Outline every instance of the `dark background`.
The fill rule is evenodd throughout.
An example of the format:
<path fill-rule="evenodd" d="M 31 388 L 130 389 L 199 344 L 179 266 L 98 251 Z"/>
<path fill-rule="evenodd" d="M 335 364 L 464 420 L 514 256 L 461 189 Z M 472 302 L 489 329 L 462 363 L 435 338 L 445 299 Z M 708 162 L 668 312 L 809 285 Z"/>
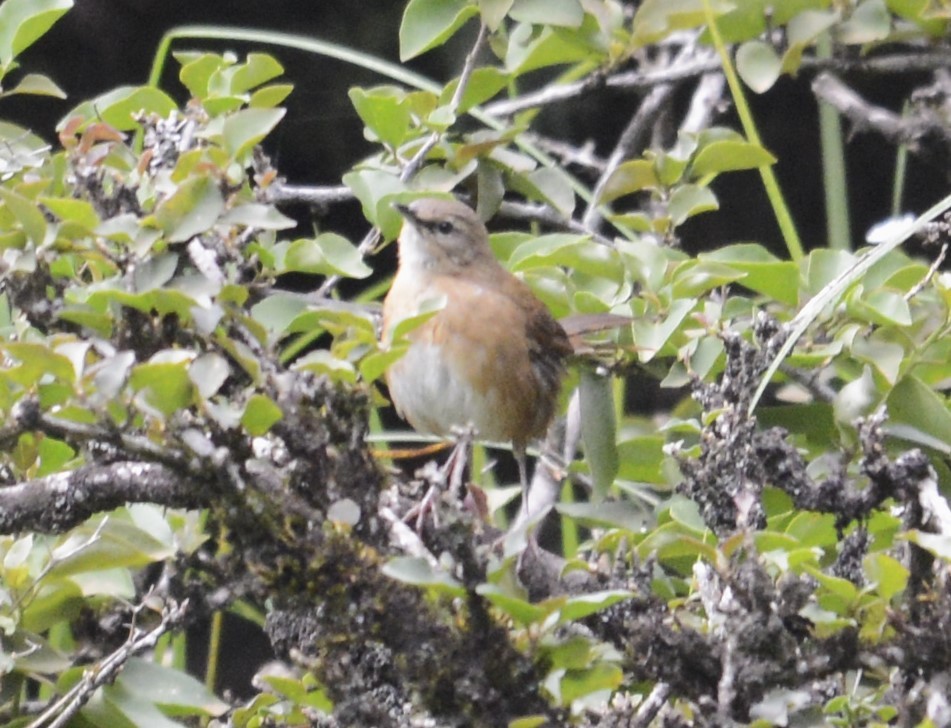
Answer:
<path fill-rule="evenodd" d="M 398 28 L 405 1 L 363 0 L 356 2 L 150 0 L 77 0 L 76 7 L 20 59 L 24 71 L 48 73 L 69 96 L 66 101 L 37 97 L 15 97 L 0 101 L 0 117 L 25 125 L 55 143 L 55 125 L 74 105 L 120 85 L 145 83 L 162 33 L 179 24 L 203 24 L 276 30 L 338 42 L 392 61 L 398 61 Z M 177 42 L 177 50 L 234 50 L 240 58 L 253 49 L 270 53 L 280 60 L 296 90 L 286 102 L 288 114 L 267 142 L 267 149 L 280 173 L 295 184 L 338 185 L 343 172 L 372 151 L 347 96 L 348 87 L 389 82 L 361 68 L 287 48 L 191 40 Z M 825 245 L 816 105 L 809 89 L 810 76 L 794 79 L 783 79 L 766 96 L 749 95 L 764 144 L 778 157 L 777 174 L 806 248 Z M 690 253 L 739 241 L 759 241 L 784 256 L 780 234 L 756 173 L 728 174 L 714 185 L 722 206 L 718 212 L 699 216 L 682 228 L 684 246 Z M 635 94 L 602 91 L 575 103 L 542 111 L 536 130 L 579 144 L 592 139 L 599 154 L 606 156 L 639 102 Z M 866 134 L 850 140 L 847 146 L 853 237 L 859 244 L 869 226 L 889 213 L 895 150 L 877 136 Z M 222 641 L 221 685 L 241 695 L 250 692 L 249 675 L 270 652 L 265 638 L 230 619 Z M 452 43 L 413 62 L 414 69 L 443 82 L 458 74 L 475 29 L 473 22 Z M 944 173 L 912 159 L 907 180 L 906 208 L 920 213 L 946 192 Z M 927 78 L 898 76 L 887 79 L 849 78 L 871 100 L 897 110 L 911 89 Z M 320 224 L 359 240 L 368 227 L 355 203 L 333 210 Z M 189 638 L 190 662 L 198 675 L 203 670 L 205 638 L 199 629 Z M 184 89 L 177 83 L 177 62 L 169 62 L 162 87 L 184 103 Z M 391 252 L 372 264 L 382 270 L 393 266 Z M 740 127 L 729 109 L 718 123 Z M 306 210 L 292 211 L 308 227 L 313 221 Z M 684 102 L 690 94 L 689 85 L 682 92 Z"/>

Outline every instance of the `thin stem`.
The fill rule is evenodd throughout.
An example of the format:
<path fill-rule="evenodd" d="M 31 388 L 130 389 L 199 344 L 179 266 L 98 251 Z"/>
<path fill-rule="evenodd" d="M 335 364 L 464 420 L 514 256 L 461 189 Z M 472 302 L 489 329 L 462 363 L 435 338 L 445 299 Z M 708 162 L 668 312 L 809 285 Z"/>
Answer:
<path fill-rule="evenodd" d="M 904 190 L 907 173 L 907 165 L 909 150 L 907 144 L 902 143 L 897 146 L 894 178 L 893 183 L 891 213 L 893 217 L 897 217 L 902 213 Z M 906 101 L 903 107 L 902 114 L 902 118 L 906 118 L 909 110 L 909 103 Z"/>
<path fill-rule="evenodd" d="M 460 107 L 466 88 L 474 70 L 477 58 L 487 36 L 487 26 L 482 23 L 477 38 L 465 61 L 464 66 L 457 85 L 449 105 L 451 113 L 455 115 Z M 442 132 L 434 131 L 404 168 L 400 176 L 401 181 L 408 182 L 416 173 L 429 153 L 442 137 Z"/>
<path fill-rule="evenodd" d="M 851 249 L 851 237 L 845 164 L 845 153 L 842 139 L 841 120 L 836 110 L 829 103 L 819 100 L 820 143 L 822 152 L 822 166 L 826 213 L 827 238 L 828 246 L 833 249 L 846 250 Z M 831 39 L 829 33 L 823 33 L 819 39 L 817 48 L 820 57 L 827 58 L 831 57 L 832 50 Z"/>
<path fill-rule="evenodd" d="M 205 684 L 209 691 L 214 692 L 217 684 L 217 677 L 220 653 L 221 649 L 221 640 L 223 628 L 223 611 L 217 610 L 213 613 L 211 621 L 208 648 L 208 653 L 205 677 Z"/>
<path fill-rule="evenodd" d="M 709 0 L 702 0 L 708 27 L 721 60 L 721 64 L 729 86 L 744 132 L 751 143 L 763 146 L 739 80 L 722 37 L 718 29 L 713 11 Z M 771 166 L 766 165 L 759 168 L 764 187 L 771 204 L 788 251 L 794 261 L 800 260 L 804 254 L 799 236 Z"/>

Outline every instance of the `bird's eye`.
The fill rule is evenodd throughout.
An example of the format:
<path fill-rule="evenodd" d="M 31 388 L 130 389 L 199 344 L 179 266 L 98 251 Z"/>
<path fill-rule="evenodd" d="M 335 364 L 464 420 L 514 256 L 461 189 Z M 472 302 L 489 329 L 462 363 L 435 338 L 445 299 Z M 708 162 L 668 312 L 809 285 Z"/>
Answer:
<path fill-rule="evenodd" d="M 446 235 L 450 234 L 454 229 L 452 222 L 445 220 L 439 222 L 436 226 L 437 231 L 441 234 Z"/>

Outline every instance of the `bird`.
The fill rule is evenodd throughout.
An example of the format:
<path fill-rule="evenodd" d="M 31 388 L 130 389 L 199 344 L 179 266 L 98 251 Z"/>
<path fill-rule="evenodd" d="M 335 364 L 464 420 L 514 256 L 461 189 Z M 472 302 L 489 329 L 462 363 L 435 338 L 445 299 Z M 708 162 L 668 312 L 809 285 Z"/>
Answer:
<path fill-rule="evenodd" d="M 528 513 L 527 446 L 545 435 L 556 412 L 560 390 L 572 344 L 564 329 L 526 283 L 507 270 L 493 255 L 486 226 L 473 209 L 455 199 L 425 197 L 394 206 L 404 219 L 398 239 L 398 269 L 382 307 L 382 344 L 392 345 L 394 329 L 400 321 L 416 314 L 426 301 L 444 300 L 444 306 L 421 325 L 409 332 L 405 354 L 389 366 L 385 375 L 390 397 L 398 413 L 417 431 L 448 438 L 458 429 L 471 427 L 480 439 L 511 443 L 519 471 L 523 513 Z"/>

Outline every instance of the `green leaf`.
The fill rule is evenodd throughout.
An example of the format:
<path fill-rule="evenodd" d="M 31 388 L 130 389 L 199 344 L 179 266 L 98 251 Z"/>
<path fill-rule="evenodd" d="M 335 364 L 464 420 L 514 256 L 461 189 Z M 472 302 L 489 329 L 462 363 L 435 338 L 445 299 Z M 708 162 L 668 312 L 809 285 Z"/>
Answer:
<path fill-rule="evenodd" d="M 285 100 L 295 88 L 292 84 L 272 84 L 267 86 L 262 87 L 254 92 L 248 102 L 249 108 L 273 108 Z"/>
<path fill-rule="evenodd" d="M 662 466 L 666 459 L 664 451 L 666 440 L 662 435 L 651 434 L 626 438 L 618 444 L 619 471 L 618 476 L 627 480 L 659 484 L 664 482 Z"/>
<path fill-rule="evenodd" d="M 514 3 L 514 0 L 478 0 L 478 4 L 482 19 L 490 31 L 494 32 L 498 30 L 509 11 Z"/>
<path fill-rule="evenodd" d="M 217 221 L 224 208 L 224 199 L 217 179 L 212 176 L 191 177 L 182 183 L 171 196 L 162 201 L 149 221 L 155 221 L 171 242 L 183 242 L 211 228 Z"/>
<path fill-rule="evenodd" d="M 876 290 L 863 295 L 849 296 L 847 300 L 847 311 L 857 319 L 884 326 L 893 325 L 904 327 L 912 325 L 912 317 L 909 302 L 900 293 L 884 290 Z"/>
<path fill-rule="evenodd" d="M 400 60 L 405 62 L 443 43 L 455 33 L 466 21 L 478 12 L 477 6 L 467 0 L 410 0 L 404 12 L 399 32 L 400 46 Z"/>
<path fill-rule="evenodd" d="M 644 508 L 639 507 L 628 501 L 604 501 L 600 503 L 581 502 L 577 503 L 557 503 L 555 507 L 558 513 L 568 517 L 587 527 L 602 528 L 618 528 L 637 533 L 648 525 L 650 515 Z"/>
<path fill-rule="evenodd" d="M 781 74 L 782 66 L 781 60 L 772 45 L 760 40 L 751 40 L 741 44 L 736 53 L 736 66 L 737 72 L 743 81 L 756 93 L 763 93 L 772 87 Z"/>
<path fill-rule="evenodd" d="M 136 390 L 142 390 L 148 404 L 167 416 L 180 409 L 184 409 L 192 403 L 195 390 L 188 373 L 187 361 L 170 362 L 166 361 L 150 361 L 133 367 L 130 377 L 130 385 Z"/>
<path fill-rule="evenodd" d="M 553 233 L 530 238 L 518 246 L 507 262 L 508 268 L 514 272 L 526 270 L 542 265 L 560 264 L 565 261 L 565 253 L 591 244 L 588 236 L 569 233 Z"/>
<path fill-rule="evenodd" d="M 173 542 L 163 543 L 122 516 L 106 516 L 86 523 L 70 532 L 69 536 L 53 551 L 54 561 L 50 571 L 51 576 L 63 577 L 81 573 L 101 571 L 105 568 L 137 568 L 172 557 L 177 552 Z"/>
<path fill-rule="evenodd" d="M 509 34 L 509 42 L 504 56 L 506 69 L 513 74 L 521 74 L 555 65 L 562 65 L 590 60 L 593 54 L 592 49 L 578 39 L 577 35 L 560 32 L 546 26 L 538 33 L 534 33 L 532 25 L 522 24 Z"/>
<path fill-rule="evenodd" d="M 20 361 L 19 365 L 11 367 L 8 363 L 0 372 L 1 376 L 19 384 L 25 388 L 32 387 L 45 377 L 50 376 L 60 381 L 71 383 L 75 381 L 77 374 L 70 359 L 39 343 L 11 342 L 0 347 L 8 356 Z"/>
<path fill-rule="evenodd" d="M 574 701 L 594 693 L 603 693 L 607 695 L 618 688 L 624 680 L 624 673 L 618 665 L 607 663 L 598 663 L 591 667 L 581 670 L 568 670 L 561 679 L 559 685 L 560 699 L 563 705 L 569 705 Z"/>
<path fill-rule="evenodd" d="M 31 73 L 26 75 L 11 89 L 2 93 L 3 96 L 24 95 L 35 95 L 52 97 L 62 99 L 66 99 L 66 93 L 54 82 L 47 76 L 40 74 Z"/>
<path fill-rule="evenodd" d="M 28 603 L 22 614 L 21 627 L 32 632 L 42 633 L 55 625 L 75 619 L 82 612 L 84 605 L 83 593 L 80 587 L 70 579 L 47 576 L 43 581 L 38 592 Z"/>
<path fill-rule="evenodd" d="M 286 110 L 281 108 L 248 108 L 236 112 L 225 118 L 222 127 L 222 135 L 224 147 L 232 159 L 240 159 L 257 144 L 267 136 L 285 115 Z"/>
<path fill-rule="evenodd" d="M 339 275 L 351 278 L 366 278 L 374 271 L 367 266 L 359 252 L 346 238 L 335 233 L 323 233 L 315 238 L 300 239 L 293 242 L 287 247 L 283 262 L 283 270 L 328 275 Z"/>
<path fill-rule="evenodd" d="M 274 293 L 253 306 L 251 310 L 252 317 L 274 334 L 283 334 L 293 320 L 307 309 L 307 300 L 300 296 L 282 293 Z"/>
<path fill-rule="evenodd" d="M 133 273 L 133 287 L 136 292 L 141 293 L 162 288 L 174 275 L 179 259 L 178 255 L 171 253 L 155 256 L 143 261 L 136 266 Z"/>
<path fill-rule="evenodd" d="M 835 250 L 824 248 L 819 248 L 810 252 L 807 261 L 806 274 L 807 292 L 810 296 L 814 296 L 840 275 L 851 268 L 855 263 L 855 256 L 847 251 Z"/>
<path fill-rule="evenodd" d="M 693 29 L 706 23 L 705 2 L 708 2 L 712 13 L 716 17 L 734 9 L 734 4 L 725 0 L 645 0 L 637 9 L 632 23 L 633 39 L 638 48 L 662 39 L 673 31 Z"/>
<path fill-rule="evenodd" d="M 660 187 L 660 182 L 653 161 L 645 159 L 637 159 L 625 162 L 618 166 L 608 178 L 601 193 L 600 201 L 609 202 L 622 196 L 643 190 L 652 190 Z"/>
<path fill-rule="evenodd" d="M 615 589 L 591 593 L 570 597 L 559 606 L 560 619 L 562 623 L 580 620 L 620 602 L 635 597 L 634 593 L 626 590 Z M 541 606 L 545 605 L 544 601 Z"/>
<path fill-rule="evenodd" d="M 39 442 L 38 449 L 40 466 L 36 474 L 39 477 L 58 472 L 76 456 L 76 451 L 64 442 L 51 437 L 45 437 Z"/>
<path fill-rule="evenodd" d="M 584 11 L 579 0 L 515 0 L 508 14 L 513 19 L 521 22 L 539 25 L 561 26 L 573 28 L 579 28 L 584 18 Z"/>
<path fill-rule="evenodd" d="M 760 293 L 788 306 L 794 306 L 798 303 L 799 281 L 799 266 L 794 262 L 781 260 L 767 251 L 764 247 L 756 243 L 730 245 L 697 257 L 701 260 L 717 261 L 746 274 L 737 283 L 751 290 Z"/>
<path fill-rule="evenodd" d="M 226 358 L 214 352 L 208 352 L 195 359 L 188 368 L 189 376 L 201 397 L 205 399 L 209 398 L 217 392 L 227 379 L 230 374 L 230 366 Z"/>
<path fill-rule="evenodd" d="M 220 222 L 224 224 L 243 226 L 265 230 L 279 230 L 288 229 L 296 226 L 296 221 L 280 213 L 274 206 L 260 203 L 241 203 L 227 210 L 220 218 Z"/>
<path fill-rule="evenodd" d="M 337 356 L 333 353 L 325 349 L 317 349 L 309 352 L 295 361 L 292 367 L 296 370 L 313 372 L 320 376 L 324 376 L 335 382 L 355 383 L 356 379 L 356 369 L 351 362 Z"/>
<path fill-rule="evenodd" d="M 570 218 L 575 204 L 575 193 L 568 178 L 560 169 L 545 167 L 541 167 L 526 173 L 517 173 L 512 175 L 510 182 L 512 189 L 525 195 L 531 199 L 535 199 L 547 203 L 566 217 Z"/>
<path fill-rule="evenodd" d="M 36 202 L 5 187 L 0 187 L 0 198 L 5 206 L 13 215 L 20 224 L 23 230 L 33 243 L 38 246 L 44 243 L 47 228 L 46 221 Z"/>
<path fill-rule="evenodd" d="M 179 79 L 188 90 L 191 95 L 200 100 L 207 98 L 210 77 L 225 65 L 225 60 L 222 56 L 212 53 L 197 54 L 193 53 L 175 53 L 175 57 L 183 65 L 179 74 Z"/>
<path fill-rule="evenodd" d="M 483 582 L 476 587 L 476 592 L 506 615 L 520 624 L 527 625 L 542 621 L 551 612 L 550 601 L 548 607 L 531 603 L 526 600 L 505 591 L 497 585 Z"/>
<path fill-rule="evenodd" d="M 701 534 L 705 532 L 707 527 L 703 519 L 698 506 L 695 502 L 681 496 L 675 496 L 670 499 L 667 509 L 667 513 L 672 521 L 697 534 Z"/>
<path fill-rule="evenodd" d="M 909 574 L 908 569 L 893 557 L 881 552 L 867 554 L 863 559 L 863 566 L 868 579 L 875 584 L 875 589 L 884 599 L 889 600 L 904 591 L 907 585 Z"/>
<path fill-rule="evenodd" d="M 581 370 L 579 388 L 582 441 L 584 445 L 585 460 L 590 469 L 594 488 L 592 495 L 594 501 L 601 500 L 613 483 L 619 468 L 618 448 L 616 442 L 616 430 L 615 407 L 613 395 L 613 383 L 610 377 L 598 375 L 586 367 Z"/>
<path fill-rule="evenodd" d="M 510 76 L 501 69 L 494 67 L 482 67 L 474 70 L 470 76 L 457 110 L 458 114 L 464 113 L 473 107 L 491 99 L 507 86 L 510 81 Z M 439 98 L 440 105 L 448 105 L 458 86 L 459 78 L 450 82 L 445 88 Z"/>
<path fill-rule="evenodd" d="M 85 200 L 63 197 L 46 197 L 40 196 L 39 200 L 50 212 L 64 222 L 72 223 L 89 232 L 94 231 L 100 224 L 100 218 L 92 204 Z"/>
<path fill-rule="evenodd" d="M 5 71 L 16 57 L 47 32 L 52 25 L 73 6 L 72 0 L 5 0 L 0 6 L 0 65 Z"/>
<path fill-rule="evenodd" d="M 887 38 L 891 29 L 891 18 L 883 0 L 863 0 L 854 10 L 849 18 L 836 26 L 836 34 L 839 41 L 846 44 L 862 44 L 869 43 Z"/>
<path fill-rule="evenodd" d="M 160 665 L 155 660 L 133 657 L 124 665 L 116 684 L 127 692 L 164 708 L 177 715 L 190 715 L 197 714 L 215 716 L 223 714 L 229 706 L 220 700 L 199 681 L 184 672 Z"/>
<path fill-rule="evenodd" d="M 362 359 L 359 364 L 359 369 L 361 377 L 367 382 L 372 382 L 377 380 L 391 365 L 405 354 L 407 347 L 406 345 L 398 345 L 390 348 L 372 353 Z"/>
<path fill-rule="evenodd" d="M 68 120 L 78 116 L 90 123 L 101 121 L 120 131 L 126 131 L 138 128 L 138 122 L 133 118 L 133 114 L 144 113 L 153 113 L 161 117 L 166 117 L 179 107 L 168 95 L 156 88 L 145 86 L 124 86 L 103 94 L 92 100 L 82 103 L 71 111 L 59 122 L 57 129 L 62 130 Z"/>
<path fill-rule="evenodd" d="M 702 147 L 695 157 L 691 169 L 693 176 L 700 178 L 707 175 L 730 171 L 754 169 L 773 164 L 777 161 L 775 157 L 760 145 L 745 141 L 733 140 L 722 140 L 712 142 Z"/>
<path fill-rule="evenodd" d="M 368 90 L 357 87 L 351 88 L 348 94 L 355 109 L 368 130 L 384 144 L 394 149 L 399 147 L 407 138 L 411 130 L 412 116 L 410 107 L 406 102 L 406 94 L 401 89 L 391 86 L 380 86 Z"/>
<path fill-rule="evenodd" d="M 794 73 L 800 66 L 803 53 L 807 47 L 813 44 L 820 35 L 834 25 L 839 19 L 837 11 L 822 11 L 809 9 L 798 14 L 790 20 L 787 26 L 787 41 L 788 47 L 782 61 L 782 70 L 787 73 Z"/>
<path fill-rule="evenodd" d="M 265 434 L 277 422 L 283 418 L 283 413 L 279 406 L 268 397 L 262 394 L 255 394 L 249 400 L 241 419 L 241 424 L 251 435 L 256 437 Z"/>
<path fill-rule="evenodd" d="M 463 597 L 466 593 L 464 587 L 456 580 L 444 571 L 434 569 L 426 559 L 413 557 L 396 557 L 389 560 L 382 568 L 383 573 L 389 577 L 408 584 L 433 589 L 438 592 L 451 597 Z"/>
<path fill-rule="evenodd" d="M 382 171 L 369 169 L 351 172 L 343 175 L 343 181 L 354 193 L 361 203 L 364 215 L 368 221 L 378 227 L 385 239 L 392 240 L 397 236 L 402 224 L 402 217 L 390 203 L 395 195 L 406 190 L 406 186 L 397 175 Z"/>
<path fill-rule="evenodd" d="M 658 323 L 645 319 L 636 319 L 633 325 L 634 340 L 638 350 L 640 361 L 645 362 L 649 361 L 662 352 L 669 339 L 679 328 L 688 314 L 692 312 L 697 303 L 696 299 L 677 299 L 672 304 L 666 318 Z"/>
<path fill-rule="evenodd" d="M 230 94 L 241 94 L 254 88 L 284 73 L 284 67 L 274 58 L 268 54 L 252 52 L 248 54 L 246 62 L 237 67 L 231 79 Z"/>
<path fill-rule="evenodd" d="M 816 578 L 822 588 L 817 594 L 820 604 L 823 608 L 828 609 L 839 615 L 847 614 L 859 595 L 858 587 L 846 579 L 827 574 L 817 567 L 807 564 L 804 567 L 804 571 Z"/>
<path fill-rule="evenodd" d="M 681 224 L 691 217 L 701 213 L 718 209 L 719 205 L 715 195 L 709 188 L 698 185 L 686 184 L 677 187 L 670 196 L 668 203 L 668 212 L 675 226 Z"/>
<path fill-rule="evenodd" d="M 888 429 L 893 430 L 899 424 L 903 427 L 897 434 L 903 438 L 924 444 L 932 440 L 944 445 L 945 451 L 951 442 L 951 413 L 945 400 L 915 376 L 906 376 L 891 390 L 886 401 L 889 415 Z"/>

